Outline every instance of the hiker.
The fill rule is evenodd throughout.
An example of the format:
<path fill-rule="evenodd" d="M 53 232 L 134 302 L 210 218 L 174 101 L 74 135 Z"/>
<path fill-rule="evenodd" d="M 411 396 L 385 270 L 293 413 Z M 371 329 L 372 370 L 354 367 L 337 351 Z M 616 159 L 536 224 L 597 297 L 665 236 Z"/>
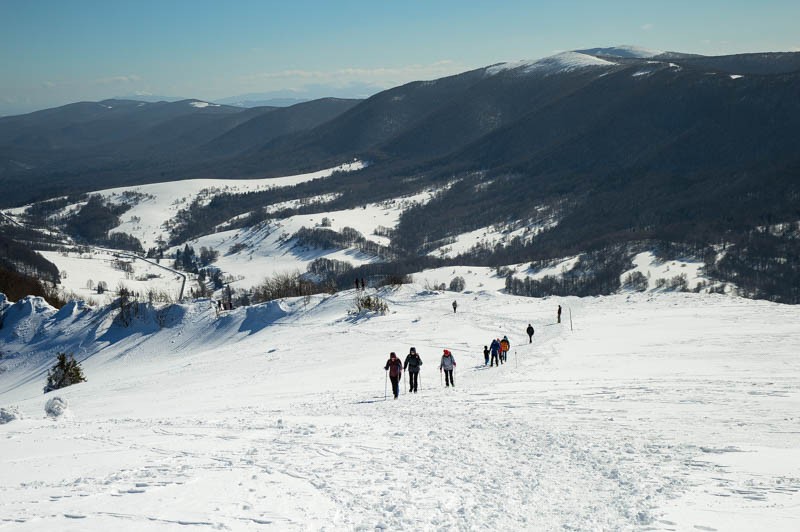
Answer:
<path fill-rule="evenodd" d="M 454 300 L 452 303 L 452 308 L 453 306 L 454 313 L 456 313 L 457 305 L 457 301 Z"/>
<path fill-rule="evenodd" d="M 483 351 L 485 362 L 485 366 L 488 365 L 489 365 L 490 357 L 490 351 L 488 347 L 489 346 L 484 346 L 484 350 Z"/>
<path fill-rule="evenodd" d="M 409 373 L 409 392 L 417 393 L 418 385 L 418 380 L 420 369 L 422 362 L 420 357 L 415 348 L 411 346 L 409 353 L 405 359 L 403 366 L 404 370 L 407 369 Z"/>
<path fill-rule="evenodd" d="M 363 291 L 366 287 L 365 281 L 363 277 L 361 279 L 361 288 Z"/>
<path fill-rule="evenodd" d="M 355 278 L 355 289 L 358 290 L 359 290 L 359 282 L 358 278 Z"/>
<path fill-rule="evenodd" d="M 444 371 L 446 387 L 452 386 L 454 387 L 453 371 L 456 365 L 454 358 L 449 350 L 443 349 L 443 354 L 440 365 L 440 372 Z"/>
<path fill-rule="evenodd" d="M 507 354 L 510 348 L 510 343 L 506 335 L 504 335 L 503 339 L 500 341 L 501 359 L 503 362 L 507 361 Z"/>
<path fill-rule="evenodd" d="M 561 305 L 558 305 L 557 314 L 557 323 L 561 323 L 561 316 L 562 310 Z"/>
<path fill-rule="evenodd" d="M 535 331 L 534 330 L 533 326 L 529 323 L 528 327 L 527 327 L 526 331 L 529 337 L 529 343 L 532 343 L 532 335 L 533 337 Z"/>
<path fill-rule="evenodd" d="M 391 352 L 384 369 L 389 371 L 389 378 L 392 384 L 392 389 L 395 399 L 397 399 L 399 394 L 399 381 L 401 377 L 403 369 L 403 365 L 394 352 Z"/>
<path fill-rule="evenodd" d="M 499 339 L 493 339 L 490 345 L 491 359 L 490 367 L 497 365 L 499 367 L 500 363 L 499 356 L 500 346 Z"/>

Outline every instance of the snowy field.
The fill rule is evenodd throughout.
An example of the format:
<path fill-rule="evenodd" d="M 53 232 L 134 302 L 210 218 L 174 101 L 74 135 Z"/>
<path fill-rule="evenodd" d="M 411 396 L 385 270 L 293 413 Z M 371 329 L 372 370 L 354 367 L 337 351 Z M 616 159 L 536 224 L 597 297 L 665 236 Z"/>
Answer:
<path fill-rule="evenodd" d="M 338 166 L 310 173 L 281 177 L 257 179 L 192 179 L 113 188 L 95 191 L 88 194 L 98 194 L 115 203 L 130 203 L 125 194 L 135 194 L 140 196 L 124 214 L 122 223 L 108 232 L 124 232 L 139 239 L 145 249 L 156 246 L 159 240 L 167 241 L 169 236 L 166 224 L 172 220 L 180 210 L 184 209 L 197 199 L 209 201 L 216 195 L 221 193 L 240 194 L 296 185 L 301 183 L 329 177 L 336 172 L 348 172 L 360 170 L 366 166 L 362 161 L 355 161 Z M 7 210 L 4 214 L 13 220 L 23 214 L 28 205 Z M 65 207 L 59 215 L 77 212 L 84 202 Z"/>
<path fill-rule="evenodd" d="M 56 265 L 61 273 L 61 286 L 64 290 L 77 296 L 101 304 L 107 304 L 117 297 L 116 289 L 121 284 L 132 291 L 144 294 L 151 290 L 166 294 L 173 300 L 177 300 L 180 293 L 181 277 L 158 265 L 140 259 L 134 260 L 129 252 L 116 253 L 97 249 L 87 252 L 64 252 L 38 251 L 41 255 Z M 109 291 L 101 295 L 97 293 L 96 287 L 99 282 L 105 282 Z M 169 267 L 173 260 L 162 260 L 161 265 Z M 125 272 L 121 267 L 129 268 Z"/>
<path fill-rule="evenodd" d="M 21 415 L 0 427 L 0 530 L 666 530 L 797 530 L 800 525 L 800 384 L 800 308 L 710 294 L 640 294 L 593 298 L 535 299 L 506 296 L 493 291 L 458 294 L 458 314 L 449 307 L 455 294 L 428 292 L 419 284 L 382 292 L 391 310 L 386 316 L 351 316 L 353 292 L 270 303 L 217 315 L 206 300 L 169 308 L 161 327 L 149 316 L 126 329 L 113 325 L 108 309 L 83 310 L 76 304 L 56 312 L 31 299 L 7 310 L 1 337 L 0 408 Z M 419 393 L 386 400 L 384 362 L 392 349 L 403 358 L 414 345 L 424 361 Z M 58 349 L 73 352 L 82 362 L 88 382 L 43 395 L 44 372 Z M 507 333 L 513 346 L 508 363 L 498 368 L 483 367 L 482 346 Z M 437 367 L 442 348 L 452 349 L 456 359 L 455 388 L 442 388 Z M 44 402 L 55 395 L 68 401 L 69 409 L 59 418 L 45 417 Z M 523 332 L 529 321 L 537 329 L 531 345 Z M 564 306 L 563 324 L 555 324 L 556 305 Z"/>

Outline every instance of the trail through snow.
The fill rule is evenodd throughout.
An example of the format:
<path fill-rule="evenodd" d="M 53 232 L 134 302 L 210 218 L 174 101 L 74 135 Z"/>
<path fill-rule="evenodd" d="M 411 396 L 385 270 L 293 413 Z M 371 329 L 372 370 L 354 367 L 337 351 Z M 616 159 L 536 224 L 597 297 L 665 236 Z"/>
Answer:
<path fill-rule="evenodd" d="M 386 316 L 348 316 L 354 292 L 269 303 L 216 316 L 205 301 L 186 306 L 174 321 L 145 335 L 145 327 L 105 334 L 109 341 L 84 350 L 88 382 L 55 392 L 69 401 L 69 416 L 53 420 L 44 415 L 40 373 L 48 364 L 47 350 L 74 349 L 90 329 L 98 336 L 108 324 L 96 310 L 44 322 L 50 334 L 1 339 L 21 353 L 0 377 L 0 406 L 18 408 L 22 417 L 0 426 L 0 530 L 167 530 L 194 527 L 240 530 L 578 530 L 797 529 L 800 500 L 800 425 L 798 392 L 800 365 L 795 352 L 800 331 L 799 308 L 718 296 L 688 294 L 530 300 L 485 291 L 458 295 L 458 313 L 451 312 L 452 293 L 427 292 L 417 285 L 381 291 L 391 310 Z M 403 358 L 414 345 L 423 359 L 420 390 L 384 400 L 386 358 L 391 349 Z M 505 333 L 513 341 L 508 363 L 498 368 L 484 367 L 482 347 Z M 456 356 L 455 388 L 442 388 L 437 363 L 445 346 Z M 555 324 L 555 305 L 564 305 L 564 323 Z M 523 331 L 529 322 L 537 329 L 531 345 Z"/>

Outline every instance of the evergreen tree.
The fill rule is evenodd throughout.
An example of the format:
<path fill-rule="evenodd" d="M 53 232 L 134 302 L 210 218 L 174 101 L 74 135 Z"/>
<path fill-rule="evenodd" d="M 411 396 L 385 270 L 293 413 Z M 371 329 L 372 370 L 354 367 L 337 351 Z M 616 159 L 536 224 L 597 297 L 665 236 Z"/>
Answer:
<path fill-rule="evenodd" d="M 86 381 L 79 363 L 75 360 L 73 356 L 65 353 L 58 353 L 56 363 L 48 372 L 47 383 L 44 389 L 44 393 Z"/>

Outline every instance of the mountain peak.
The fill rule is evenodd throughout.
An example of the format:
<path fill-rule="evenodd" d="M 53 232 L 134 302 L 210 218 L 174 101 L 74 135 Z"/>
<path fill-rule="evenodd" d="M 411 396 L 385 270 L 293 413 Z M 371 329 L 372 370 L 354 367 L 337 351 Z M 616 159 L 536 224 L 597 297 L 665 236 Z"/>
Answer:
<path fill-rule="evenodd" d="M 568 72 L 584 68 L 599 67 L 609 67 L 615 65 L 616 63 L 602 59 L 586 53 L 572 51 L 568 51 L 551 56 L 536 60 L 527 60 L 512 62 L 502 63 L 488 67 L 486 71 L 488 75 L 494 75 L 501 72 L 513 70 L 523 74 L 538 72 L 549 74 L 561 72 Z"/>
<path fill-rule="evenodd" d="M 629 45 L 622 45 L 613 47 L 597 48 L 578 50 L 576 52 L 593 56 L 601 55 L 606 56 L 624 58 L 651 58 L 664 53 L 664 51 Z"/>

